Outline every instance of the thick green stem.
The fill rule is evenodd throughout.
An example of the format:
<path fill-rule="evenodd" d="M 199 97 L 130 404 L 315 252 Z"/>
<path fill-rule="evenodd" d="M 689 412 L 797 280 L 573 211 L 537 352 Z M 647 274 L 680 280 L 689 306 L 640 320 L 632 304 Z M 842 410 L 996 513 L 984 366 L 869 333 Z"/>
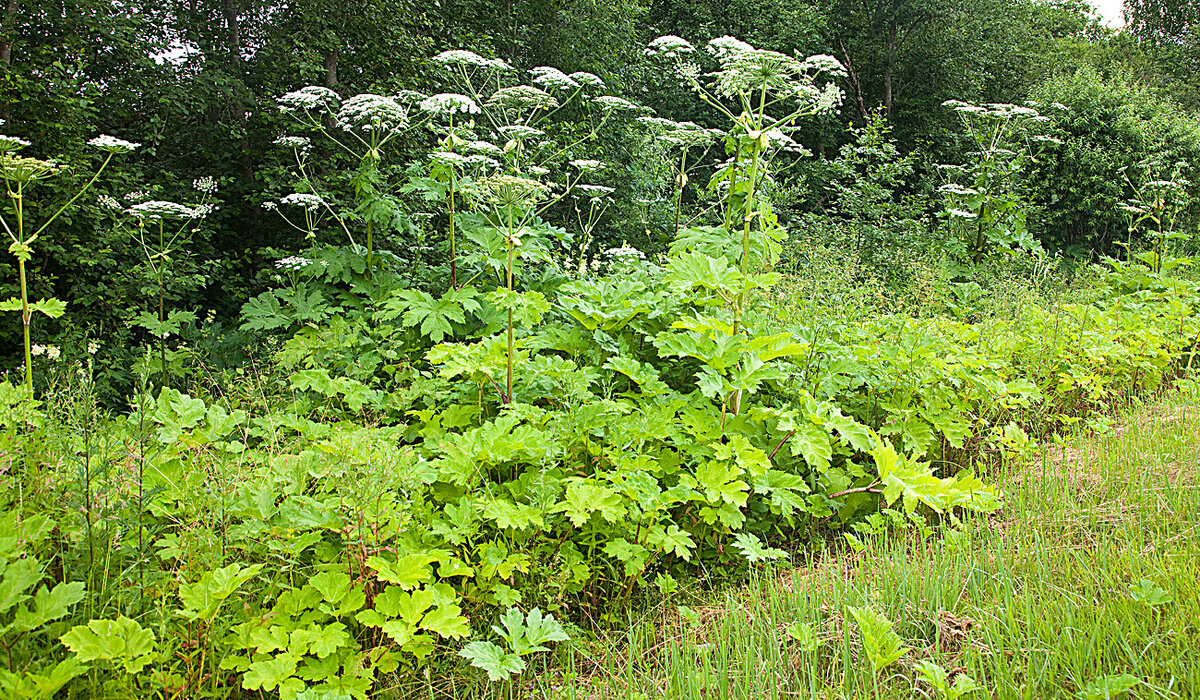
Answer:
<path fill-rule="evenodd" d="M 759 159 L 761 148 L 758 142 L 754 143 L 752 154 L 751 165 L 749 176 L 749 184 L 743 209 L 743 234 L 740 270 L 743 277 L 748 273 L 748 265 L 750 254 L 751 229 L 753 222 L 753 210 L 758 174 Z M 740 331 L 745 299 L 747 293 L 744 289 L 736 297 L 734 308 L 733 334 L 736 336 Z"/>
<path fill-rule="evenodd" d="M 513 312 L 509 307 L 507 314 L 507 367 L 506 390 L 506 403 L 511 403 L 513 399 L 513 359 L 514 345 Z M 512 272 L 514 257 L 514 237 L 511 204 L 508 208 L 507 265 L 507 289 L 511 293 L 513 289 L 513 276 Z"/>
<path fill-rule="evenodd" d="M 166 320 L 164 299 L 165 291 L 165 274 L 166 256 L 163 232 L 164 224 L 160 219 L 159 226 L 159 253 L 161 257 L 159 262 L 157 275 L 158 289 L 159 338 L 162 385 L 165 389 L 169 384 L 169 377 L 166 359 L 166 337 L 164 329 Z"/>
<path fill-rule="evenodd" d="M 23 257 L 19 257 L 18 262 L 21 292 L 22 310 L 23 339 L 25 362 L 25 388 L 31 395 L 33 390 L 32 377 L 30 326 L 31 314 L 28 303 L 26 276 L 25 266 Z"/>
<path fill-rule="evenodd" d="M 450 283 L 451 289 L 457 289 L 456 262 L 456 242 L 455 219 L 455 174 L 452 172 L 450 181 L 449 198 L 449 228 L 450 250 Z"/>
<path fill-rule="evenodd" d="M 686 184 L 686 162 L 687 150 L 685 147 L 682 152 L 675 203 L 674 230 L 674 236 L 678 237 L 680 221 L 682 193 Z"/>

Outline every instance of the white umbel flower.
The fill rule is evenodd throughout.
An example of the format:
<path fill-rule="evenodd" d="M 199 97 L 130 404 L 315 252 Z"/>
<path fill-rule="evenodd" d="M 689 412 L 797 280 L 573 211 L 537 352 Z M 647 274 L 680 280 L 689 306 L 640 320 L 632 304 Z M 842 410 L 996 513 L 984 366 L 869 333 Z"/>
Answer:
<path fill-rule="evenodd" d="M 284 197 L 280 200 L 280 204 L 300 206 L 308 211 L 315 211 L 325 204 L 324 200 L 320 197 L 316 195 L 308 193 L 292 193 Z"/>
<path fill-rule="evenodd" d="M 532 77 L 530 81 L 547 89 L 557 89 L 566 90 L 579 88 L 580 84 L 572 78 L 556 68 L 545 66 L 532 68 L 529 72 Z"/>
<path fill-rule="evenodd" d="M 582 86 L 590 87 L 605 88 L 606 86 L 602 79 L 592 73 L 581 71 L 570 73 L 569 77 Z"/>
<path fill-rule="evenodd" d="M 336 92 L 328 88 L 319 86 L 307 86 L 296 91 L 289 92 L 277 99 L 281 111 L 286 112 L 297 110 L 311 110 L 321 108 L 332 109 L 336 107 L 340 100 Z"/>
<path fill-rule="evenodd" d="M 519 110 L 536 109 L 551 109 L 558 106 L 558 100 L 548 93 L 538 88 L 527 85 L 518 85 L 497 90 L 488 100 L 487 104 L 507 109 Z"/>
<path fill-rule="evenodd" d="M 307 137 L 302 136 L 282 135 L 273 141 L 273 144 L 301 151 L 307 151 L 311 144 L 311 139 Z"/>
<path fill-rule="evenodd" d="M 29 146 L 31 142 L 21 138 L 5 135 L 0 135 L 0 153 L 4 153 L 17 150 Z"/>
<path fill-rule="evenodd" d="M 670 59 L 682 57 L 683 55 L 695 53 L 696 49 L 691 43 L 675 35 L 665 35 L 652 40 L 644 51 L 645 55 L 649 57 L 658 57 Z"/>
<path fill-rule="evenodd" d="M 278 269 L 290 271 L 298 271 L 313 264 L 313 260 L 299 256 L 290 256 L 276 261 L 274 266 Z"/>
<path fill-rule="evenodd" d="M 137 149 L 141 145 L 139 143 L 131 142 L 108 135 L 100 135 L 88 141 L 88 145 L 103 151 L 114 153 L 127 153 Z"/>
<path fill-rule="evenodd" d="M 407 112 L 400 104 L 391 98 L 379 95 L 364 93 L 352 97 L 345 101 L 337 114 L 338 125 L 345 131 L 360 129 L 364 131 L 399 131 L 408 125 Z"/>
<path fill-rule="evenodd" d="M 505 139 L 515 140 L 523 140 L 544 135 L 544 132 L 536 128 L 524 125 L 511 125 L 499 127 L 497 130 Z"/>
<path fill-rule="evenodd" d="M 598 172 L 608 166 L 607 164 L 601 161 L 592 159 L 577 159 L 569 162 L 570 165 L 577 168 L 583 172 Z"/>
<path fill-rule="evenodd" d="M 469 97 L 455 93 L 441 93 L 426 98 L 420 102 L 419 106 L 422 111 L 445 116 L 451 116 L 458 113 L 467 114 L 473 114 L 481 112 L 479 106 Z"/>
<path fill-rule="evenodd" d="M 635 112 L 639 110 L 639 106 L 634 103 L 619 97 L 604 95 L 592 98 L 591 103 L 606 111 L 624 111 Z"/>
<path fill-rule="evenodd" d="M 173 202 L 157 200 L 153 200 L 136 204 L 125 210 L 127 214 L 136 218 L 148 220 L 183 219 L 192 219 L 197 218 L 197 213 L 193 208 Z"/>
<path fill-rule="evenodd" d="M 214 179 L 210 176 L 203 177 L 193 180 L 193 188 L 204 194 L 214 194 L 218 188 Z"/>

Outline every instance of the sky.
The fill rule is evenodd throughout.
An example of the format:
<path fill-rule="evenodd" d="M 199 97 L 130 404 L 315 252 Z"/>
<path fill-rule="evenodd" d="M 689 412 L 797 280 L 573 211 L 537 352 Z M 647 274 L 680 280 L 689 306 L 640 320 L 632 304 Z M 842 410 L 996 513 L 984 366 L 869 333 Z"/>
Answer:
<path fill-rule="evenodd" d="M 1112 27 L 1116 27 L 1123 26 L 1122 10 L 1123 0 L 1088 0 L 1096 9 L 1099 16 L 1106 25 Z"/>

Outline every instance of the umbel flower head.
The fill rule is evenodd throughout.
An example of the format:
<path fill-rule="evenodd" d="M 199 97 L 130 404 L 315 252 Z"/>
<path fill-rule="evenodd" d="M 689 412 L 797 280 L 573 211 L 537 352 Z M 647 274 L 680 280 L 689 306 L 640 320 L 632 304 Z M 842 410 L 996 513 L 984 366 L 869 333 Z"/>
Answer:
<path fill-rule="evenodd" d="M 527 139 L 537 137 L 544 135 L 543 131 L 536 128 L 524 125 L 510 125 L 498 127 L 497 132 L 506 139 L 521 141 Z"/>
<path fill-rule="evenodd" d="M 604 111 L 618 111 L 635 112 L 640 109 L 638 105 L 632 102 L 619 97 L 604 95 L 592 98 L 591 103 L 597 106 Z"/>
<path fill-rule="evenodd" d="M 564 90 L 580 88 L 580 83 L 556 68 L 545 66 L 532 68 L 529 72 L 531 76 L 531 82 L 541 86 L 547 89 L 559 89 Z"/>
<path fill-rule="evenodd" d="M 289 92 L 277 99 L 281 112 L 291 112 L 297 110 L 311 110 L 322 108 L 333 110 L 338 104 L 340 99 L 336 92 L 326 87 L 314 86 L 307 86 L 296 91 Z"/>
<path fill-rule="evenodd" d="M 546 92 L 536 87 L 525 85 L 520 85 L 499 89 L 488 99 L 487 104 L 517 111 L 541 109 L 551 109 L 558 106 L 558 100 Z"/>
<path fill-rule="evenodd" d="M 139 143 L 131 142 L 108 135 L 100 135 L 88 141 L 89 145 L 102 151 L 117 154 L 131 152 L 139 147 Z"/>
<path fill-rule="evenodd" d="M 5 135 L 0 135 L 0 153 L 6 153 L 18 150 L 30 145 L 30 141 L 16 137 Z"/>
<path fill-rule="evenodd" d="M 451 116 L 459 113 L 466 114 L 480 113 L 480 109 L 473 99 L 464 95 L 453 93 L 442 93 L 431 96 L 420 101 L 419 106 L 422 111 L 444 116 Z"/>
<path fill-rule="evenodd" d="M 54 161 L 23 157 L 7 153 L 0 155 L 0 172 L 6 180 L 24 185 L 36 181 L 46 179 L 61 171 L 63 167 Z"/>
<path fill-rule="evenodd" d="M 671 35 L 666 35 L 651 41 L 644 51 L 645 55 L 649 57 L 671 59 L 677 59 L 689 54 L 695 53 L 696 49 L 691 43 L 677 36 Z"/>
<path fill-rule="evenodd" d="M 511 66 L 503 60 L 497 59 L 487 59 L 473 52 L 466 50 L 447 50 L 433 57 L 433 61 L 447 67 L 468 68 L 480 69 L 481 68 L 499 71 L 507 71 L 512 70 Z"/>
<path fill-rule="evenodd" d="M 540 182 L 522 177 L 504 174 L 498 174 L 480 178 L 473 187 L 472 194 L 478 199 L 498 207 L 513 208 L 529 206 L 535 203 L 547 194 L 549 188 Z"/>
<path fill-rule="evenodd" d="M 153 200 L 134 205 L 126 210 L 126 214 L 144 220 L 189 219 L 199 218 L 198 213 L 193 208 L 173 202 Z"/>
<path fill-rule="evenodd" d="M 310 212 L 318 209 L 326 203 L 320 196 L 307 193 L 293 193 L 283 197 L 280 201 L 281 204 L 299 206 Z"/>
<path fill-rule="evenodd" d="M 337 114 L 337 122 L 345 132 L 357 129 L 368 132 L 382 131 L 386 132 L 399 131 L 408 125 L 407 111 L 400 104 L 391 98 L 373 94 L 359 94 L 346 100 Z"/>

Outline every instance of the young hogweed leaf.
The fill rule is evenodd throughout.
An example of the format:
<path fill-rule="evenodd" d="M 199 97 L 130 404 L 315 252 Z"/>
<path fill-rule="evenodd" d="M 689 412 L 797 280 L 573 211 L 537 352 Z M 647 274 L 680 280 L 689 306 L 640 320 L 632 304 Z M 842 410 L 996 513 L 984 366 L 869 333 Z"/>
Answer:
<path fill-rule="evenodd" d="M 134 620 L 120 615 L 116 620 L 96 619 L 85 625 L 75 626 L 60 639 L 64 645 L 76 654 L 80 661 L 106 660 L 118 663 L 129 673 L 139 673 L 153 658 L 155 636 L 152 631 L 144 629 Z"/>
<path fill-rule="evenodd" d="M 367 566 L 376 572 L 380 580 L 396 584 L 409 591 L 426 582 L 432 582 L 432 571 L 428 564 L 434 560 L 426 555 L 406 555 L 394 563 L 377 556 L 370 556 L 366 562 Z"/>
<path fill-rule="evenodd" d="M 758 563 L 778 560 L 787 556 L 786 552 L 778 549 L 767 547 L 753 534 L 745 532 L 739 532 L 735 537 L 734 543 L 750 563 Z"/>
<path fill-rule="evenodd" d="M 65 582 L 56 584 L 53 589 L 44 586 L 40 587 L 34 596 L 32 609 L 24 605 L 18 608 L 12 625 L 8 631 L 18 633 L 34 630 L 51 621 L 62 617 L 68 613 L 71 606 L 84 598 L 84 584 L 80 582 Z"/>
<path fill-rule="evenodd" d="M 385 304 L 382 314 L 383 319 L 391 319 L 402 315 L 402 324 L 407 327 L 419 326 L 420 333 L 438 344 L 448 335 L 452 334 L 452 323 L 464 323 L 466 311 L 476 312 L 481 308 L 472 289 L 465 288 L 461 290 L 450 290 L 438 300 L 426 292 L 418 290 L 397 290 Z"/>
<path fill-rule="evenodd" d="M 967 694 L 986 689 L 965 673 L 958 673 L 951 685 L 949 673 L 942 667 L 928 659 L 914 664 L 920 679 L 930 684 L 943 700 L 955 700 Z"/>
<path fill-rule="evenodd" d="M 502 648 L 491 642 L 476 641 L 466 645 L 463 650 L 459 652 L 459 656 L 470 660 L 472 666 L 485 670 L 490 681 L 499 681 L 524 670 L 525 666 L 524 660 L 518 655 L 505 652 Z"/>
<path fill-rule="evenodd" d="M 526 327 L 532 327 L 540 324 L 543 315 L 550 310 L 550 305 L 543 294 L 535 291 L 525 292 L 516 292 L 500 287 L 486 295 L 487 300 L 500 310 L 513 312 L 513 320 L 516 325 Z"/>
<path fill-rule="evenodd" d="M 817 633 L 815 629 L 810 624 L 803 622 L 798 622 L 787 627 L 786 632 L 788 637 L 795 641 L 802 651 L 811 653 L 820 648 L 826 642 Z"/>
<path fill-rule="evenodd" d="M 554 507 L 554 512 L 564 512 L 576 528 L 581 527 L 587 523 L 593 513 L 598 512 L 605 521 L 612 523 L 624 516 L 625 511 L 619 494 L 608 487 L 583 479 L 575 479 L 568 484 L 563 501 Z"/>
<path fill-rule="evenodd" d="M 892 630 L 892 623 L 873 609 L 847 606 L 846 610 L 853 616 L 859 627 L 863 646 L 873 670 L 877 674 L 912 649 L 903 646 L 903 642 L 900 636 Z"/>
<path fill-rule="evenodd" d="M 294 675 L 296 670 L 297 658 L 290 654 L 279 654 L 281 655 L 251 663 L 242 680 L 242 688 L 249 690 L 260 690 L 268 692 L 279 687 Z"/>
<path fill-rule="evenodd" d="M 1161 588 L 1153 581 L 1149 579 L 1142 579 L 1136 584 L 1130 585 L 1130 596 L 1136 601 L 1152 607 L 1168 604 L 1173 601 L 1173 596 L 1165 590 Z"/>
<path fill-rule="evenodd" d="M 1090 682 L 1075 695 L 1081 700 L 1115 700 L 1124 696 L 1139 683 L 1138 677 L 1128 674 L 1102 676 Z"/>

